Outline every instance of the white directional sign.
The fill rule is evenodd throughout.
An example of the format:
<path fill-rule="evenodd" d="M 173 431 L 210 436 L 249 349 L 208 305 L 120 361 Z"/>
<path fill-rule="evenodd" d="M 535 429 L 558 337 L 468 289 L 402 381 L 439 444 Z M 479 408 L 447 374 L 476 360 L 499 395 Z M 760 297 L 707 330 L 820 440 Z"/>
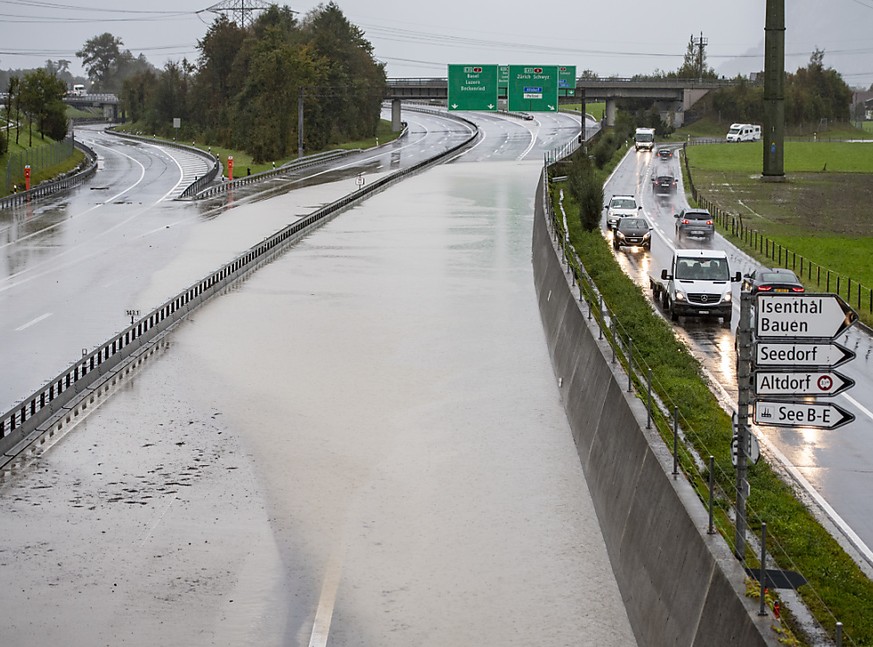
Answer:
<path fill-rule="evenodd" d="M 854 352 L 835 342 L 827 343 L 812 343 L 768 342 L 760 341 L 755 344 L 755 355 L 753 361 L 757 367 L 809 367 L 832 368 L 839 366 L 855 358 Z"/>
<path fill-rule="evenodd" d="M 855 323 L 858 315 L 837 295 L 828 293 L 822 294 L 807 293 L 784 295 L 767 295 L 758 293 L 757 297 L 756 318 L 756 335 L 760 338 L 816 338 L 827 339 L 834 338 Z"/>
<path fill-rule="evenodd" d="M 788 427 L 813 427 L 827 429 L 833 429 L 849 423 L 856 418 L 853 414 L 833 403 L 760 401 L 755 401 L 754 414 L 754 423 L 761 425 Z"/>
<path fill-rule="evenodd" d="M 837 372 L 821 371 L 754 371 L 754 391 L 757 396 L 834 396 L 854 386 L 855 381 Z"/>

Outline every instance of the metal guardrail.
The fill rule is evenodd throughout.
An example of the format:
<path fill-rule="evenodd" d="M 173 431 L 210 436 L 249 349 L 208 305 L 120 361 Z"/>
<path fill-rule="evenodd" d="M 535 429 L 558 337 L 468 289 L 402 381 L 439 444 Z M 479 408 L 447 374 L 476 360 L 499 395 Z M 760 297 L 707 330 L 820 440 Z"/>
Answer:
<path fill-rule="evenodd" d="M 245 176 L 229 181 L 225 181 L 208 186 L 214 179 L 213 175 L 208 181 L 201 179 L 190 186 L 181 194 L 180 198 L 188 198 L 203 199 L 224 193 L 234 188 L 258 182 L 290 172 L 334 161 L 354 152 L 359 152 L 360 148 L 352 150 L 337 150 L 320 153 L 294 160 L 279 167 L 254 174 Z"/>
<path fill-rule="evenodd" d="M 73 145 L 87 155 L 85 165 L 78 171 L 66 177 L 54 181 L 40 183 L 28 191 L 15 193 L 0 199 L 0 209 L 9 208 L 25 204 L 31 201 L 69 189 L 79 185 L 96 172 L 97 168 L 97 153 L 81 142 L 75 141 Z"/>
<path fill-rule="evenodd" d="M 159 140 L 154 137 L 151 138 L 115 130 L 112 128 L 107 128 L 103 130 L 108 134 L 136 141 L 158 145 L 167 146 L 188 151 L 206 158 L 212 162 L 212 166 L 208 172 L 203 176 L 198 178 L 184 190 L 180 197 L 188 197 L 189 192 L 196 192 L 211 183 L 219 173 L 221 166 L 220 160 L 213 154 L 193 146 L 173 141 L 163 140 Z"/>
<path fill-rule="evenodd" d="M 47 431 L 53 424 L 55 418 L 69 412 L 74 405 L 105 381 L 122 362 L 135 354 L 161 334 L 182 320 L 187 314 L 237 280 L 275 257 L 300 238 L 351 206 L 413 174 L 439 163 L 473 144 L 479 135 L 478 128 L 469 120 L 442 112 L 443 116 L 468 123 L 474 127 L 474 133 L 463 142 L 433 157 L 379 179 L 369 185 L 341 198 L 288 226 L 249 249 L 244 253 L 170 299 L 75 363 L 30 396 L 0 417 L 0 466 L 11 461 L 19 450 Z"/>

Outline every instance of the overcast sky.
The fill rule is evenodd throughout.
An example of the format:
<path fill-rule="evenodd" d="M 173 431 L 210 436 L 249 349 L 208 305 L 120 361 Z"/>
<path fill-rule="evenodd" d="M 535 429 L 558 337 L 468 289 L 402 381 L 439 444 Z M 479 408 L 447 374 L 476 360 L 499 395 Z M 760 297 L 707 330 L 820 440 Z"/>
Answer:
<path fill-rule="evenodd" d="M 387 64 L 388 77 L 445 77 L 448 63 L 491 64 L 576 65 L 578 73 L 588 68 L 602 76 L 671 71 L 679 67 L 691 36 L 706 38 L 707 62 L 721 74 L 732 76 L 761 70 L 766 0 L 666 0 L 534 1 L 514 2 L 487 0 L 335 0 L 348 19 L 364 30 L 377 58 Z M 210 6 L 260 6 L 260 0 L 225 0 L 217 5 L 196 0 L 157 0 L 129 2 L 114 0 L 74 0 L 74 4 L 36 0 L 0 0 L 0 69 L 39 67 L 47 60 L 70 59 L 73 73 L 84 74 L 76 53 L 88 39 L 108 31 L 136 56 L 142 53 L 159 68 L 169 60 L 197 60 L 196 44 L 218 14 L 209 11 Z M 808 63 L 813 48 L 825 49 L 825 66 L 836 68 L 850 85 L 866 89 L 873 84 L 873 0 L 786 0 L 786 69 L 792 72 Z M 282 3 L 303 14 L 317 6 L 318 2 Z"/>

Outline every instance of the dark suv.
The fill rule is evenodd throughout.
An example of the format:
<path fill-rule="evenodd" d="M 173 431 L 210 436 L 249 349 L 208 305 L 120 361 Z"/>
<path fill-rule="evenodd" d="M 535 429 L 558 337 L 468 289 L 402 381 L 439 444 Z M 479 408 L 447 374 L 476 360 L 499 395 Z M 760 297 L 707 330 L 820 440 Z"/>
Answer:
<path fill-rule="evenodd" d="M 676 220 L 675 230 L 677 241 L 683 237 L 698 237 L 710 239 L 714 236 L 714 223 L 711 215 L 706 209 L 683 209 L 680 213 L 673 215 Z"/>
<path fill-rule="evenodd" d="M 668 196 L 676 191 L 678 184 L 677 180 L 671 171 L 665 170 L 652 178 L 654 193 L 659 196 Z"/>

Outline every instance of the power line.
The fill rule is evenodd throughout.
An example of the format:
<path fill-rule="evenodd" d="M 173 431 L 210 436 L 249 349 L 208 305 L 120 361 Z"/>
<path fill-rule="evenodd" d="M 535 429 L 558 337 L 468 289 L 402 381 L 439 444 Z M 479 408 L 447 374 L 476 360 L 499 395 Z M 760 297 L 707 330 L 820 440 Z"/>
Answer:
<path fill-rule="evenodd" d="M 267 10 L 274 3 L 269 3 L 262 0 L 223 0 L 223 1 L 209 7 L 205 10 L 217 14 L 233 14 L 234 18 L 232 19 L 239 27 L 244 29 L 247 25 L 252 23 L 254 12 Z"/>

